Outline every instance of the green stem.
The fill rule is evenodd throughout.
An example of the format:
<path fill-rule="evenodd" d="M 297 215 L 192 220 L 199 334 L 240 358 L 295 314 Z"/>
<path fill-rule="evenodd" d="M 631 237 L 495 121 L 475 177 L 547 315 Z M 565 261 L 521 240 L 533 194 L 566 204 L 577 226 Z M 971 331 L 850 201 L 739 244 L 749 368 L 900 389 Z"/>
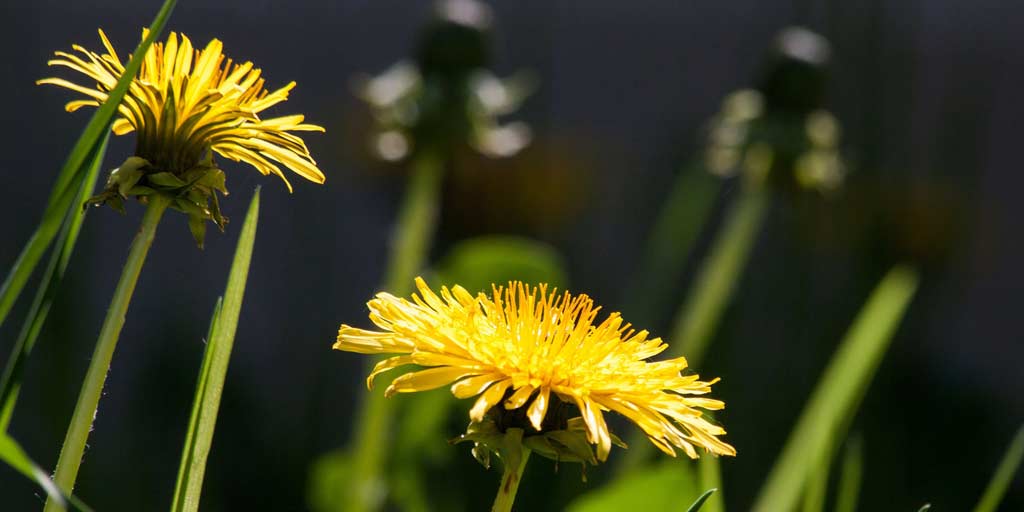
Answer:
<path fill-rule="evenodd" d="M 717 324 L 730 299 L 749 256 L 767 208 L 769 192 L 757 184 L 748 182 L 743 185 L 739 196 L 728 213 L 721 231 L 717 234 L 706 260 L 702 264 L 693 286 L 678 312 L 669 339 L 672 357 L 686 356 L 690 367 L 697 367 L 701 361 Z M 630 447 L 623 459 L 620 470 L 624 472 L 638 466 L 650 458 L 654 448 L 640 431 L 636 431 L 627 442 Z"/>
<path fill-rule="evenodd" d="M 496 496 L 491 512 L 510 512 L 512 508 L 523 474 L 531 452 L 528 448 L 522 447 L 522 451 L 518 464 L 507 464 L 505 465 L 500 487 Z"/>
<path fill-rule="evenodd" d="M 644 326 L 661 324 L 668 311 L 667 297 L 673 296 L 673 289 L 683 272 L 684 264 L 691 253 L 695 243 L 712 210 L 722 181 L 708 172 L 701 166 L 684 169 L 676 179 L 645 245 L 638 273 L 631 283 L 624 299 L 624 309 L 631 323 Z"/>
<path fill-rule="evenodd" d="M 768 191 L 757 185 L 746 185 L 742 190 L 698 275 L 689 295 L 678 312 L 669 340 L 676 346 L 675 355 L 685 355 L 691 367 L 699 365 L 710 342 L 710 338 L 728 303 L 747 261 L 762 222 L 768 201 Z"/>
<path fill-rule="evenodd" d="M 103 324 L 61 451 L 54 479 L 59 489 L 68 494 L 73 490 L 74 485 L 111 361 L 119 335 L 124 323 L 127 310 L 146 256 L 155 236 L 157 225 L 170 202 L 169 198 L 157 194 L 151 196 L 139 230 L 131 246 L 127 259 Z M 48 500 L 43 512 L 56 512 L 62 509 L 54 500 Z"/>
<path fill-rule="evenodd" d="M 434 153 L 428 151 L 418 155 L 412 162 L 412 173 L 392 237 L 392 248 L 386 270 L 384 285 L 386 290 L 396 295 L 405 295 L 411 292 L 413 280 L 425 265 L 432 237 L 436 228 L 443 165 L 441 159 Z M 367 512 L 380 509 L 387 490 L 382 473 L 394 415 L 394 403 L 385 399 L 382 392 L 367 393 L 360 412 L 353 442 L 353 473 L 351 503 L 346 503 L 346 509 L 355 512 Z M 375 360 L 369 366 L 372 370 Z"/>

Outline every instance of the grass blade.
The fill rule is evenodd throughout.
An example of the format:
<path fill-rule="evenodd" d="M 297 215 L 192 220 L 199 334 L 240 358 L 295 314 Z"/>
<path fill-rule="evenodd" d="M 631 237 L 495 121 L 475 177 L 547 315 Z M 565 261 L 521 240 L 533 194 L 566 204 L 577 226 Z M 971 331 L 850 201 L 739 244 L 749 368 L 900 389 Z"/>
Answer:
<path fill-rule="evenodd" d="M 931 504 L 924 504 L 920 509 L 919 508 L 917 512 L 928 512 L 931 508 Z"/>
<path fill-rule="evenodd" d="M 773 468 L 752 509 L 756 512 L 785 512 L 793 509 L 805 487 L 813 465 L 808 465 L 807 461 L 819 461 L 824 454 L 833 449 L 834 439 L 842 437 L 842 426 L 857 408 L 917 287 L 918 277 L 914 270 L 902 266 L 891 269 L 876 288 L 846 335 L 825 371 Z"/>
<path fill-rule="evenodd" d="M 63 164 L 49 198 L 41 222 L 18 257 L 0 288 L 0 326 L 20 294 L 43 254 L 53 241 L 63 220 L 71 208 L 79 208 L 71 202 L 85 176 L 89 162 L 93 160 L 109 131 L 118 107 L 127 91 L 131 81 L 139 71 L 144 57 L 150 46 L 162 31 L 177 0 L 165 0 L 151 25 L 149 34 L 138 46 L 115 87 L 111 90 L 107 100 L 96 110 Z"/>
<path fill-rule="evenodd" d="M 12 468 L 34 482 L 47 493 L 50 499 L 60 503 L 63 508 L 70 506 L 72 510 L 77 510 L 83 512 L 91 512 L 90 508 L 73 496 L 63 494 L 44 471 L 30 459 L 19 444 L 5 433 L 0 433 L 0 458 Z"/>
<path fill-rule="evenodd" d="M 68 211 L 61 228 L 57 243 L 57 250 L 51 253 L 50 260 L 41 280 L 28 314 L 7 362 L 0 385 L 0 432 L 7 431 L 20 388 L 22 372 L 26 361 L 34 346 L 62 280 L 77 240 L 86 210 L 80 207 L 71 207 Z M 93 192 L 104 157 L 109 137 L 109 133 L 103 140 L 89 162 L 88 170 L 72 205 L 82 205 Z"/>
<path fill-rule="evenodd" d="M 1024 458 L 1024 426 L 1022 426 L 1016 434 L 977 505 L 973 512 L 992 512 L 996 511 Z"/>
<path fill-rule="evenodd" d="M 260 195 L 257 187 L 244 221 L 223 298 L 215 310 L 211 324 L 208 343 L 196 391 L 181 465 L 171 510 L 175 512 L 198 510 L 206 464 L 211 447 L 222 393 L 236 331 L 253 250 L 259 213 Z"/>
<path fill-rule="evenodd" d="M 855 512 L 860 490 L 861 481 L 863 476 L 863 442 L 860 435 L 854 435 L 848 442 L 844 452 L 836 498 L 835 512 Z"/>
<path fill-rule="evenodd" d="M 687 512 L 697 512 L 701 509 L 704 504 L 718 489 L 712 488 L 704 492 L 687 510 Z"/>
<path fill-rule="evenodd" d="M 206 346 L 196 386 L 192 408 L 181 459 L 171 509 L 172 511 L 181 510 L 183 506 L 183 500 L 192 462 L 196 444 L 196 433 L 198 426 L 204 398 L 209 379 L 212 356 L 215 347 L 214 338 L 217 323 L 223 303 L 223 297 L 218 297 L 211 317 L 210 324 L 206 338 Z"/>

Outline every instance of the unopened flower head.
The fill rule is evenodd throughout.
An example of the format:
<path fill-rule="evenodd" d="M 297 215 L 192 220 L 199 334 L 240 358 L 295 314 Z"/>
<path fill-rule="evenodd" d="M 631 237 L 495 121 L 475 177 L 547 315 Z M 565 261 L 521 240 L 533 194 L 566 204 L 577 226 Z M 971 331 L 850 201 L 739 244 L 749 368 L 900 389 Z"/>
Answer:
<path fill-rule="evenodd" d="M 157 169 L 178 174 L 198 165 L 209 150 L 229 159 L 250 164 L 265 175 L 274 174 L 288 182 L 278 163 L 313 182 L 323 183 L 325 179 L 301 138 L 289 132 L 300 131 L 323 131 L 322 127 L 305 123 L 302 114 L 262 119 L 259 114 L 267 108 L 286 100 L 294 82 L 272 92 L 265 89 L 261 70 L 249 62 L 235 64 L 222 53 L 223 44 L 215 38 L 202 49 L 194 48 L 190 39 L 172 32 L 165 43 L 154 43 L 148 51 L 138 76 L 132 80 L 128 92 L 118 108 L 121 116 L 113 125 L 114 134 L 122 135 L 134 131 L 138 133 L 136 156 L 146 159 Z M 84 106 L 97 106 L 106 99 L 126 68 L 101 29 L 98 34 L 107 53 L 98 54 L 77 45 L 72 47 L 78 54 L 58 51 L 48 65 L 68 67 L 96 81 L 95 86 L 84 86 L 59 78 L 45 78 L 37 83 L 58 85 L 83 94 L 87 98 L 68 102 L 65 110 L 72 112 Z"/>
<path fill-rule="evenodd" d="M 477 424 L 490 415 L 524 419 L 524 428 L 536 434 L 566 426 L 554 413 L 565 414 L 566 407 L 578 410 L 589 443 L 596 446 L 597 460 L 606 460 L 614 439 L 603 415 L 609 410 L 625 416 L 643 430 L 652 443 L 671 456 L 677 448 L 696 459 L 698 447 L 715 454 L 735 455 L 734 448 L 717 437 L 726 431 L 703 416 L 702 410 L 722 410 L 724 403 L 704 396 L 717 379 L 702 382 L 697 375 L 682 375 L 687 366 L 684 357 L 654 362 L 648 360 L 668 348 L 659 338 L 649 339 L 647 331 L 634 331 L 616 312 L 597 322 L 599 309 L 587 295 L 558 294 L 542 285 L 534 288 L 519 282 L 510 282 L 507 288 L 495 287 L 492 295 L 472 295 L 460 286 L 442 289 L 439 297 L 420 279 L 416 281 L 419 292 L 409 300 L 382 293 L 368 303 L 371 320 L 382 330 L 372 331 L 341 325 L 335 349 L 370 354 L 397 354 L 379 363 L 368 378 L 368 386 L 381 373 L 407 364 L 427 367 L 395 378 L 385 394 L 422 391 L 449 385 L 456 398 L 477 397 L 469 418 Z"/>

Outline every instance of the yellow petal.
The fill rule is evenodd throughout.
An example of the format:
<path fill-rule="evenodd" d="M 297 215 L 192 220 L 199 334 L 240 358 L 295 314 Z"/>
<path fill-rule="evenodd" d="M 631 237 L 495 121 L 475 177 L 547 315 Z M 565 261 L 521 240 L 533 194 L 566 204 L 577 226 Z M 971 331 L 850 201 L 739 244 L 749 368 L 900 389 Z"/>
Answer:
<path fill-rule="evenodd" d="M 437 367 L 406 374 L 395 379 L 385 392 L 385 396 L 391 396 L 395 393 L 426 391 L 450 384 L 456 380 L 479 373 L 473 370 L 454 367 Z"/>

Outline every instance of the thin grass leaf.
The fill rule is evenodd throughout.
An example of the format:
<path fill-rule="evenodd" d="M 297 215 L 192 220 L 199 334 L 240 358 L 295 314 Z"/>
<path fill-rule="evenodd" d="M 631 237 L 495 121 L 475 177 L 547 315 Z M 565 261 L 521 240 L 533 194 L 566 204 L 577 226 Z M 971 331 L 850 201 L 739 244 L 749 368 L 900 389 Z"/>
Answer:
<path fill-rule="evenodd" d="M 19 444 L 5 433 L 0 433 L 0 458 L 12 468 L 30 480 L 34 482 L 52 499 L 60 503 L 62 507 L 83 512 L 92 512 L 92 509 L 73 496 L 69 496 L 62 493 L 49 477 L 47 473 L 30 459 Z"/>
<path fill-rule="evenodd" d="M 725 512 L 724 498 L 721 472 L 720 459 L 709 454 L 701 457 L 697 460 L 698 470 L 701 488 L 712 489 L 716 491 L 708 500 L 704 507 L 704 512 Z"/>
<path fill-rule="evenodd" d="M 709 498 L 718 490 L 713 488 L 704 492 L 687 510 L 687 512 L 698 512 Z"/>
<path fill-rule="evenodd" d="M 918 279 L 916 272 L 910 268 L 899 266 L 892 269 L 877 286 L 843 340 L 825 371 L 773 468 L 752 509 L 756 512 L 782 512 L 793 510 L 806 484 L 814 465 L 807 462 L 821 460 L 823 454 L 834 449 L 834 440 L 843 437 L 842 428 L 859 404 L 917 287 Z"/>
<path fill-rule="evenodd" d="M 1024 425 L 1017 432 L 986 488 L 979 502 L 973 512 L 995 512 L 1003 498 L 1024 458 Z"/>
<path fill-rule="evenodd" d="M 19 392 L 24 365 L 36 342 L 61 283 L 75 246 L 86 211 L 83 207 L 69 208 L 57 240 L 57 250 L 52 252 L 47 266 L 37 288 L 36 294 L 11 353 L 7 361 L 0 386 L 0 432 L 7 431 Z M 109 137 L 109 133 L 102 141 L 97 151 L 92 156 L 85 178 L 82 182 L 73 204 L 83 204 L 92 194 L 104 157 Z"/>
<path fill-rule="evenodd" d="M 863 476 L 863 442 L 860 435 L 853 435 L 848 442 L 844 452 L 837 492 L 835 512 L 855 512 L 860 490 L 861 481 Z"/>
<path fill-rule="evenodd" d="M 181 459 L 172 504 L 171 511 L 182 510 L 186 484 L 189 480 L 190 471 L 196 444 L 196 435 L 206 389 L 208 385 L 213 351 L 215 346 L 214 337 L 217 323 L 223 303 L 223 297 L 218 297 L 213 310 L 207 335 L 205 339 L 206 344 L 200 372 L 197 381 L 192 408 Z"/>
<path fill-rule="evenodd" d="M 920 509 L 919 508 L 917 512 L 926 512 L 930 510 L 931 508 L 931 504 L 925 504 Z"/>
<path fill-rule="evenodd" d="M 190 420 L 183 457 L 171 510 L 175 512 L 198 510 L 206 464 L 211 447 L 222 393 L 236 331 L 253 250 L 259 213 L 260 195 L 257 187 L 244 221 L 223 298 L 212 318 L 208 342 L 193 404 L 193 415 Z"/>
<path fill-rule="evenodd" d="M 79 204 L 73 204 L 72 200 L 85 177 L 89 164 L 95 157 L 113 122 L 117 109 L 129 87 L 131 81 L 139 71 L 144 57 L 150 46 L 160 35 L 177 0 L 166 0 L 151 24 L 149 34 L 138 46 L 114 88 L 110 92 L 106 101 L 96 110 L 63 164 L 49 198 L 41 221 L 13 265 L 6 279 L 0 287 L 0 326 L 2 324 L 46 250 L 54 240 L 61 225 L 70 208 L 78 208 Z"/>

